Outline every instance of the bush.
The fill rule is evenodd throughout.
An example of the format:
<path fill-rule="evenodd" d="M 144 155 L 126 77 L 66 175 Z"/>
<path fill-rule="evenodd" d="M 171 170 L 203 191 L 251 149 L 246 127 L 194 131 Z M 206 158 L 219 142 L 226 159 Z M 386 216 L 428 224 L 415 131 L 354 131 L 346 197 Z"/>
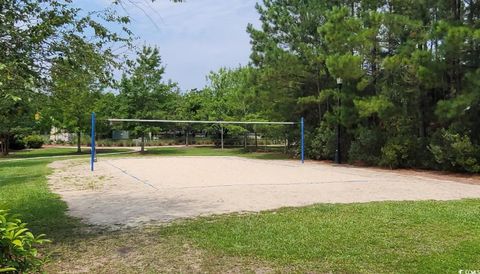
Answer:
<path fill-rule="evenodd" d="M 433 155 L 434 159 L 441 169 L 456 171 L 465 171 L 474 173 L 476 172 L 480 172 L 480 165 L 477 158 L 480 151 L 480 149 L 473 144 L 468 136 L 455 133 L 444 129 L 442 129 L 435 133 L 429 146 L 429 149 Z"/>
<path fill-rule="evenodd" d="M 5 272 L 9 271 L 21 273 L 39 271 L 45 261 L 38 257 L 38 252 L 35 246 L 49 241 L 50 240 L 43 239 L 44 235 L 35 236 L 26 228 L 26 224 L 21 221 L 16 215 L 11 215 L 5 210 L 0 210 L 0 272 Z"/>
<path fill-rule="evenodd" d="M 316 159 L 333 159 L 335 152 L 335 131 L 329 127 L 325 122 L 322 122 L 319 128 L 317 128 L 312 136 L 307 136 L 306 140 L 311 140 L 309 147 L 307 151 L 309 158 Z"/>
<path fill-rule="evenodd" d="M 381 148 L 384 143 L 384 138 L 382 134 L 379 130 L 360 127 L 355 132 L 356 136 L 355 140 L 352 142 L 348 153 L 349 161 L 353 163 L 361 163 L 369 165 L 377 165 L 380 161 L 382 152 Z"/>
<path fill-rule="evenodd" d="M 417 166 L 418 162 L 417 156 L 423 152 L 420 141 L 416 137 L 408 136 L 402 136 L 401 135 L 389 139 L 385 145 L 381 149 L 382 154 L 380 162 L 381 165 L 391 168 L 410 167 Z"/>
<path fill-rule="evenodd" d="M 10 144 L 10 149 L 17 150 L 21 150 L 26 148 L 26 144 L 22 135 L 17 135 L 12 138 L 11 137 Z"/>
<path fill-rule="evenodd" d="M 32 148 L 40 148 L 43 146 L 44 142 L 44 138 L 38 135 L 30 135 L 26 137 L 25 136 L 24 141 L 27 147 Z"/>

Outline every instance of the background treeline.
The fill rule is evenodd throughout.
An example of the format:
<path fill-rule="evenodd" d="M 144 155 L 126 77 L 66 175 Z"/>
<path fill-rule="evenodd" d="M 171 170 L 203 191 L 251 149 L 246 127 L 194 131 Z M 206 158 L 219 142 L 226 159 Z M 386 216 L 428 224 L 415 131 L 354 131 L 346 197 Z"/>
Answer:
<path fill-rule="evenodd" d="M 209 120 L 245 120 L 297 121 L 303 116 L 306 120 L 308 157 L 315 159 L 333 159 L 335 148 L 335 127 L 340 124 L 342 159 L 351 163 L 392 167 L 413 167 L 472 172 L 480 171 L 480 20 L 480 2 L 476 0 L 366 0 L 362 1 L 266 0 L 256 6 L 262 23 L 259 27 L 247 26 L 252 46 L 251 63 L 246 67 L 226 68 L 209 74 L 207 87 L 180 93 L 176 83 L 163 79 L 164 68 L 157 47 L 139 48 L 135 57 L 126 58 L 113 49 L 131 47 L 131 34 L 127 28 L 129 19 L 108 11 L 99 12 L 100 16 L 86 15 L 68 5 L 60 5 L 48 0 L 52 11 L 32 0 L 18 1 L 4 1 L 1 8 L 2 27 L 0 57 L 0 97 L 0 139 L 6 140 L 30 132 L 49 131 L 52 125 L 79 134 L 88 133 L 89 113 L 94 110 L 100 119 L 110 117 Z M 290 128 L 230 126 L 225 130 L 231 134 L 258 131 L 289 139 L 292 153 L 298 153 L 298 129 Z M 131 124 L 122 126 L 140 137 L 157 128 Z M 20 27 L 29 15 L 44 19 L 46 25 Z M 114 33 L 101 25 L 106 22 L 126 25 L 121 33 Z M 114 80 L 114 70 L 123 71 L 121 79 Z M 219 132 L 217 126 L 210 126 L 211 132 Z M 27 5 L 36 5 L 34 14 Z M 337 85 L 337 78 L 342 79 L 342 86 Z M 109 124 L 98 132 L 108 131 Z M 39 113 L 40 119 L 33 119 Z"/>
<path fill-rule="evenodd" d="M 308 157 L 315 159 L 333 159 L 335 150 L 335 126 L 341 124 L 341 158 L 351 163 L 392 167 L 411 167 L 474 172 L 480 171 L 480 39 L 480 2 L 452 0 L 428 1 L 398 0 L 386 1 L 376 0 L 354 1 L 265 0 L 257 6 L 262 25 L 258 28 L 248 26 L 252 47 L 250 66 L 233 69 L 223 69 L 209 75 L 209 85 L 204 90 L 187 93 L 183 99 L 192 118 L 205 119 L 261 119 L 289 121 L 298 121 L 301 116 L 306 117 Z M 280 134 L 287 133 L 292 142 L 298 141 L 298 131 L 290 129 Z M 337 85 L 337 78 L 342 78 L 342 86 Z"/>
<path fill-rule="evenodd" d="M 252 39 L 252 63 L 256 69 L 254 86 L 262 95 L 257 99 L 268 101 L 273 112 L 285 120 L 296 120 L 300 116 L 306 116 L 309 135 L 309 156 L 316 159 L 333 159 L 335 144 L 335 126 L 338 121 L 341 125 L 341 154 L 348 162 L 393 167 L 415 167 L 480 172 L 480 123 L 478 118 L 480 113 L 480 2 L 472 0 L 419 0 L 312 1 L 304 0 L 266 0 L 257 7 L 262 23 L 261 28 L 247 27 Z M 336 81 L 337 77 L 344 80 L 340 91 Z"/>
<path fill-rule="evenodd" d="M 106 9 L 101 11 L 88 13 L 76 8 L 71 1 L 39 0 L 1 0 L 0 5 L 0 153 L 6 155 L 11 147 L 22 147 L 22 137 L 32 133 L 49 132 L 53 125 L 79 135 L 87 130 L 89 112 L 93 109 L 95 100 L 104 95 L 105 89 L 114 85 L 113 71 L 122 67 L 125 49 L 131 49 L 132 34 L 128 28 L 129 18 L 117 14 L 114 9 Z M 104 26 L 116 24 L 118 31 L 112 31 Z"/>

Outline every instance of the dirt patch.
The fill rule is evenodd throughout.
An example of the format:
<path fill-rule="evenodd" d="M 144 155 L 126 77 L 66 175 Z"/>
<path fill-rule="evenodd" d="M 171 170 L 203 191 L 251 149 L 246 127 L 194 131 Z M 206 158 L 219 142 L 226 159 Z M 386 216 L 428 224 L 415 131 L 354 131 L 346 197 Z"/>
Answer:
<path fill-rule="evenodd" d="M 346 203 L 393 200 L 447 200 L 467 198 L 480 198 L 480 185 L 459 183 L 457 178 L 441 176 L 437 178 L 420 173 L 408 174 L 383 170 L 329 165 L 331 164 L 307 163 L 302 165 L 296 161 L 277 161 L 256 160 L 234 157 L 149 157 L 102 160 L 97 163 L 95 172 L 90 172 L 88 162 L 75 160 L 54 162 L 51 167 L 55 170 L 49 179 L 52 190 L 62 196 L 69 206 L 70 214 L 83 219 L 88 223 L 112 227 L 135 226 L 143 223 L 158 222 L 168 222 L 175 219 L 234 212 L 257 211 L 289 206 L 302 206 L 317 203 Z"/>
<path fill-rule="evenodd" d="M 259 259 L 225 255 L 212 252 L 200 248 L 186 238 L 175 236 L 162 236 L 159 228 L 142 227 L 134 229 L 127 229 L 108 233 L 108 235 L 96 234 L 94 233 L 80 239 L 72 239 L 71 241 L 55 243 L 51 251 L 58 255 L 55 259 L 49 262 L 44 270 L 48 273 L 287 273 L 292 272 L 288 267 L 274 266 L 270 263 Z"/>
<path fill-rule="evenodd" d="M 109 181 L 114 177 L 107 173 L 99 171 L 97 174 L 86 174 L 84 169 L 86 161 L 82 160 L 78 161 L 70 160 L 65 161 L 56 161 L 49 165 L 55 171 L 49 177 L 49 185 L 54 192 L 62 192 L 85 191 L 91 190 L 96 191 L 104 190 L 106 186 L 105 182 Z M 110 182 L 107 186 L 113 186 Z"/>

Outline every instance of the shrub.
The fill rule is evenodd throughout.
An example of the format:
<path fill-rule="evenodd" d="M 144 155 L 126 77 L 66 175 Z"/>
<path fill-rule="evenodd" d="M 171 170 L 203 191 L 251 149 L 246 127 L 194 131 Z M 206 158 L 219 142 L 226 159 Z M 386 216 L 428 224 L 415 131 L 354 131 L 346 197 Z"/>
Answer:
<path fill-rule="evenodd" d="M 442 129 L 435 133 L 428 148 L 432 153 L 435 160 L 439 165 L 443 169 L 457 171 L 465 171 L 474 173 L 476 172 L 480 172 L 480 165 L 477 158 L 480 149 L 473 144 L 468 136 L 455 133 L 449 130 Z"/>
<path fill-rule="evenodd" d="M 382 154 L 380 162 L 381 166 L 386 166 L 390 168 L 409 167 L 416 166 L 417 162 L 417 155 L 423 151 L 421 148 L 421 144 L 416 137 L 400 135 L 395 137 L 390 138 L 387 142 L 381 149 Z"/>
<path fill-rule="evenodd" d="M 377 165 L 380 161 L 381 155 L 382 153 L 381 148 L 384 142 L 384 137 L 379 130 L 360 127 L 355 132 L 356 136 L 355 140 L 351 144 L 348 155 L 349 157 L 349 161 L 355 163 L 363 163 L 369 165 Z"/>
<path fill-rule="evenodd" d="M 324 121 L 319 128 L 317 128 L 312 136 L 307 136 L 306 140 L 311 140 L 308 152 L 309 157 L 313 159 L 333 159 L 335 152 L 335 131 L 329 127 Z"/>
<path fill-rule="evenodd" d="M 42 267 L 44 260 L 39 257 L 37 249 L 34 247 L 50 241 L 46 239 L 43 239 L 44 235 L 34 236 L 20 219 L 15 215 L 9 214 L 7 210 L 0 210 L 0 272 L 5 272 L 9 271 L 22 273 L 25 272 L 32 272 L 37 271 Z"/>
<path fill-rule="evenodd" d="M 54 144 L 64 145 L 67 143 L 63 140 L 58 140 L 54 142 L 56 143 Z"/>
<path fill-rule="evenodd" d="M 17 135 L 12 138 L 11 137 L 10 144 L 10 149 L 17 150 L 21 150 L 26 148 L 26 145 L 24 139 L 22 135 Z"/>
<path fill-rule="evenodd" d="M 27 147 L 32 148 L 40 148 L 43 146 L 44 142 L 44 138 L 38 135 L 30 135 L 26 137 L 25 136 L 24 140 Z"/>

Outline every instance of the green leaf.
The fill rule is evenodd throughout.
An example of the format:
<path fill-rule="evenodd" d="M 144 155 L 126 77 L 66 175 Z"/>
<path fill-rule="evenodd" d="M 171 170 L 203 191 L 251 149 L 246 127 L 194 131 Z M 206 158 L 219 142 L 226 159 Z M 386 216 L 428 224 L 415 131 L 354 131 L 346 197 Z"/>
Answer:
<path fill-rule="evenodd" d="M 20 247 L 23 245 L 21 241 L 17 239 L 15 240 L 13 240 L 12 243 L 13 244 Z"/>
<path fill-rule="evenodd" d="M 22 234 L 23 233 L 29 230 L 26 228 L 24 228 L 19 230 L 14 234 L 14 236 L 12 237 L 16 238 Z"/>
<path fill-rule="evenodd" d="M 12 267 L 7 267 L 9 268 L 0 268 L 0 273 L 3 272 L 17 271 L 16 270 L 16 269 Z"/>

